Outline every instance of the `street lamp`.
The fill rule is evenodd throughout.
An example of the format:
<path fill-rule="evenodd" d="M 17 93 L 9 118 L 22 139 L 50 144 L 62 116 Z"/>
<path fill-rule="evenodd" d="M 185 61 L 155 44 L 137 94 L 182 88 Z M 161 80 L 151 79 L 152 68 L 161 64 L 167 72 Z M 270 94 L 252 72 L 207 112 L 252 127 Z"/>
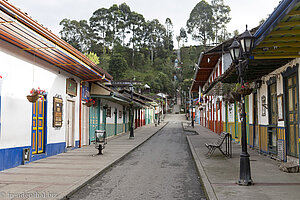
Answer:
<path fill-rule="evenodd" d="M 134 113 L 133 98 L 133 87 L 132 82 L 129 86 L 129 87 L 131 94 L 131 114 L 130 118 L 131 116 L 131 121 L 130 134 L 129 139 L 134 139 L 134 130 L 133 126 L 134 120 Z"/>
<path fill-rule="evenodd" d="M 233 62 L 236 66 L 239 82 L 244 87 L 245 72 L 248 67 L 248 59 L 253 48 L 255 38 L 252 35 L 247 29 L 246 25 L 246 30 L 240 37 L 238 42 L 235 38 L 232 44 L 229 48 L 231 58 Z M 238 183 L 239 185 L 248 186 L 253 184 L 251 177 L 250 162 L 249 155 L 247 151 L 246 119 L 245 106 L 245 95 L 241 93 L 241 99 L 242 103 L 241 108 L 241 124 L 242 136 L 241 140 L 242 144 L 242 151 L 240 155 L 240 177 Z"/>

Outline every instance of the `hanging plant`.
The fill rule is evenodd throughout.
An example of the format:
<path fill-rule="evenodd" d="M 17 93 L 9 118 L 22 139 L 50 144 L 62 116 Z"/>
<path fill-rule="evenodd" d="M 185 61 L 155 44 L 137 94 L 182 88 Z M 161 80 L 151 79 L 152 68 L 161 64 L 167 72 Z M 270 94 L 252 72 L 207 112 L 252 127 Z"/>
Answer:
<path fill-rule="evenodd" d="M 26 96 L 29 102 L 34 103 L 38 100 L 39 96 L 42 95 L 44 96 L 48 94 L 47 93 L 45 90 L 41 90 L 38 86 L 38 89 L 36 89 L 32 88 L 30 92 L 30 93 L 31 94 Z"/>
<path fill-rule="evenodd" d="M 88 99 L 90 100 L 85 100 L 84 106 L 85 105 L 88 107 L 90 107 L 95 104 L 95 101 L 92 99 Z"/>
<path fill-rule="evenodd" d="M 234 103 L 236 101 L 231 92 L 227 93 L 226 96 L 225 94 L 223 98 L 224 100 L 225 101 L 226 101 L 230 103 Z"/>
<path fill-rule="evenodd" d="M 243 85 L 240 85 L 238 89 L 237 90 L 238 93 L 242 95 L 246 95 L 244 96 L 249 95 L 252 93 L 253 89 L 248 82 Z"/>

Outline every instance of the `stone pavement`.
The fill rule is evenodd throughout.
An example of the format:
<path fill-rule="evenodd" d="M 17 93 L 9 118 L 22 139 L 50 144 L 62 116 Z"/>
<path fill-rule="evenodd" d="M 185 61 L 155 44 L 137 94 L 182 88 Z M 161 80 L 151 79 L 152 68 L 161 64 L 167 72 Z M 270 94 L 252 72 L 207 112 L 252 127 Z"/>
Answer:
<path fill-rule="evenodd" d="M 89 181 L 121 159 L 126 155 L 142 144 L 162 128 L 167 123 L 161 123 L 159 126 L 149 125 L 139 128 L 135 130 L 135 137 L 133 140 L 129 139 L 128 133 L 109 139 L 105 149 L 103 151 L 103 155 L 95 155 L 99 152 L 93 145 L 87 146 L 43 159 L 13 168 L 5 170 L 0 172 L 0 199 L 53 199 L 62 199 L 66 198 Z"/>
<path fill-rule="evenodd" d="M 248 148 L 250 156 L 251 173 L 254 184 L 253 186 L 239 186 L 236 183 L 239 178 L 239 155 L 241 151 L 241 145 L 234 142 L 232 142 L 233 149 L 232 150 L 233 153 L 232 158 L 225 158 L 217 148 L 215 152 L 210 158 L 206 158 L 205 154 L 209 150 L 205 147 L 205 143 L 215 142 L 218 137 L 219 136 L 208 129 L 197 124 L 194 129 L 191 127 L 187 127 L 187 123 L 183 123 L 184 130 L 191 130 L 196 131 L 199 135 L 190 135 L 187 137 L 190 148 L 206 190 L 207 195 L 210 200 L 218 199 L 219 200 L 249 199 L 262 200 L 274 199 L 296 200 L 300 199 L 299 190 L 300 192 L 300 173 L 286 173 L 279 170 L 279 166 L 280 162 L 274 160 L 266 156 L 260 154 L 256 151 Z"/>

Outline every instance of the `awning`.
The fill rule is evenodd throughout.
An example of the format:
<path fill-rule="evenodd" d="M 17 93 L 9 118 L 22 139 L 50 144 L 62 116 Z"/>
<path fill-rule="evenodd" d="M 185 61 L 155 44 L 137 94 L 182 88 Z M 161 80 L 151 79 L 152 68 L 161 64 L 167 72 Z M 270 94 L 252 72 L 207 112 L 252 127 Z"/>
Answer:
<path fill-rule="evenodd" d="M 196 70 L 195 76 L 191 87 L 191 92 L 198 92 L 199 88 L 200 87 L 198 86 L 203 87 L 206 82 L 207 82 L 217 63 L 222 54 L 220 53 L 222 52 L 203 53 L 203 51 L 200 56 L 200 57 L 197 69 Z"/>
<path fill-rule="evenodd" d="M 109 81 L 113 78 L 110 75 L 91 61 L 85 56 L 70 45 L 55 35 L 50 31 L 29 17 L 29 16 L 5 1 L 0 1 L 0 38 L 5 41 L 10 43 L 31 54 L 54 65 L 59 68 L 68 72 L 86 81 L 95 80 L 102 82 Z"/>
<path fill-rule="evenodd" d="M 98 98 L 105 99 L 109 101 L 114 102 L 119 104 L 128 106 L 129 105 L 133 102 L 134 107 L 139 108 L 141 108 L 145 106 L 140 102 L 134 98 L 133 101 L 132 101 L 130 97 L 123 95 L 105 86 L 100 84 L 96 84 L 92 83 L 91 87 L 91 91 L 90 93 L 92 98 Z"/>
<path fill-rule="evenodd" d="M 293 59 L 299 57 L 300 57 L 300 41 L 299 43 L 300 35 L 300 0 L 283 0 L 269 17 L 264 24 L 260 26 L 254 34 L 256 38 L 255 47 L 249 60 L 248 68 L 246 71 L 246 80 L 250 82 L 260 78 L 285 65 Z M 221 82 L 228 83 L 237 82 L 237 76 L 235 66 L 232 65 L 220 78 Z"/>
<path fill-rule="evenodd" d="M 125 105 L 127 106 L 130 105 L 130 101 L 127 101 L 125 100 L 112 95 L 91 95 L 92 98 L 96 98 L 105 99 L 109 101 L 114 102 L 118 104 Z"/>

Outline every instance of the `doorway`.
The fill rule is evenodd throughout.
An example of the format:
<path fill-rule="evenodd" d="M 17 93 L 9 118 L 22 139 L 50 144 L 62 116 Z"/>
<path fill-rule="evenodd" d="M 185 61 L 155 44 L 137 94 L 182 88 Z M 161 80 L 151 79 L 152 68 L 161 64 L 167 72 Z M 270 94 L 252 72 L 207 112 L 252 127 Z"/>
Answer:
<path fill-rule="evenodd" d="M 270 153 L 277 154 L 277 124 L 278 118 L 277 99 L 277 87 L 276 78 L 272 77 L 268 82 L 268 103 L 269 113 L 268 111 L 269 117 L 269 123 L 267 133 L 268 131 L 268 150 Z"/>
<path fill-rule="evenodd" d="M 88 106 L 82 104 L 81 119 L 82 119 L 81 124 L 82 122 L 81 127 L 81 146 L 89 145 L 89 107 L 86 107 Z"/>
<path fill-rule="evenodd" d="M 256 92 L 253 95 L 253 147 L 258 148 L 259 146 L 259 133 L 258 116 L 258 103 L 257 96 L 258 96 Z"/>
<path fill-rule="evenodd" d="M 66 125 L 66 146 L 69 147 L 75 147 L 75 143 L 74 122 L 75 106 L 75 102 L 67 100 L 67 113 L 66 118 L 67 116 Z"/>
<path fill-rule="evenodd" d="M 298 95 L 297 78 L 296 73 L 295 73 L 286 78 L 286 83 L 285 81 L 286 89 L 286 95 L 287 125 L 287 155 L 291 156 L 298 157 L 299 153 L 298 146 L 298 116 Z"/>
<path fill-rule="evenodd" d="M 45 139 L 45 122 L 46 110 L 45 105 L 46 101 L 44 96 L 40 95 L 36 103 L 33 103 L 32 108 L 32 154 L 38 154 L 46 152 L 44 147 L 46 142 Z"/>

